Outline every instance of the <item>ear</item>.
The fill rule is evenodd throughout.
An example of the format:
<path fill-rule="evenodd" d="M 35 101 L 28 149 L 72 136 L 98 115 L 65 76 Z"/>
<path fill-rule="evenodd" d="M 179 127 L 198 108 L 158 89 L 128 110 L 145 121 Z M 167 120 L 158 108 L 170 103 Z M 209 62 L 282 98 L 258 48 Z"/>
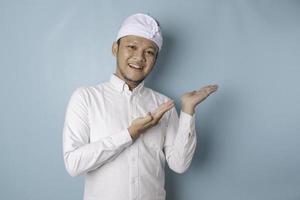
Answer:
<path fill-rule="evenodd" d="M 112 47 L 112 53 L 116 58 L 118 50 L 118 46 L 117 42 L 113 42 Z"/>

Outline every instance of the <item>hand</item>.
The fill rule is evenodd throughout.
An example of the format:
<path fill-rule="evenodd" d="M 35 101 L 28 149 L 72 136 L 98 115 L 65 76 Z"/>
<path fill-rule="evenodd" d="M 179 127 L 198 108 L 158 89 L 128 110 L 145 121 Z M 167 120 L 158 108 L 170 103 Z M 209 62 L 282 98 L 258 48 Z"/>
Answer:
<path fill-rule="evenodd" d="M 195 107 L 201 102 L 207 98 L 210 94 L 214 92 L 218 89 L 218 85 L 208 85 L 204 87 L 197 91 L 188 92 L 181 96 L 182 110 L 184 112 L 188 114 L 193 115 L 195 111 Z"/>
<path fill-rule="evenodd" d="M 133 120 L 129 128 L 128 127 L 128 131 L 133 139 L 139 138 L 137 137 L 148 129 L 158 124 L 159 120 L 162 118 L 163 114 L 169 110 L 173 107 L 174 107 L 174 101 L 172 100 L 170 100 L 162 104 L 158 107 L 152 112 L 148 112 L 146 116 L 144 117 L 140 117 Z"/>

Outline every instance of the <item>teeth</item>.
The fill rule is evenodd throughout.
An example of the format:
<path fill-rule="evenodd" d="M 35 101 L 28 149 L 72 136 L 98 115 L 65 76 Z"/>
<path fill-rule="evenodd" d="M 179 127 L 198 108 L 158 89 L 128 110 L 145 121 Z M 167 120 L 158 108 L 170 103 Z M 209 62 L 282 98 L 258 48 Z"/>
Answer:
<path fill-rule="evenodd" d="M 132 67 L 138 69 L 142 69 L 142 67 L 137 65 L 132 64 L 128 64 Z"/>

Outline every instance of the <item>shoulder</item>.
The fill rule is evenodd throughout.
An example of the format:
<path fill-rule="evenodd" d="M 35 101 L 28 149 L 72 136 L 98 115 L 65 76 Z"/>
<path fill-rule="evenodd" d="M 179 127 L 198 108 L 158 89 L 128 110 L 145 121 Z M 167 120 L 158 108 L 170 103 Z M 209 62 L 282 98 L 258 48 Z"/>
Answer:
<path fill-rule="evenodd" d="M 106 87 L 106 83 L 99 83 L 101 84 L 93 85 L 86 85 L 80 86 L 74 89 L 72 93 L 71 98 L 73 98 L 82 100 L 86 101 L 86 103 L 90 102 L 92 98 L 100 95 L 104 89 L 102 88 Z"/>

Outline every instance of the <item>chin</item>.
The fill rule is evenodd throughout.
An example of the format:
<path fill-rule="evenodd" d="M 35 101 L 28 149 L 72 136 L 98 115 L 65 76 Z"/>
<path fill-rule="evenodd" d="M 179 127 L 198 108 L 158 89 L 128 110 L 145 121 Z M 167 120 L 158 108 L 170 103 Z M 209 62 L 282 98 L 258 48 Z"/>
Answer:
<path fill-rule="evenodd" d="M 137 77 L 125 76 L 125 79 L 132 82 L 138 83 L 142 82 L 145 78 L 146 77 Z"/>

